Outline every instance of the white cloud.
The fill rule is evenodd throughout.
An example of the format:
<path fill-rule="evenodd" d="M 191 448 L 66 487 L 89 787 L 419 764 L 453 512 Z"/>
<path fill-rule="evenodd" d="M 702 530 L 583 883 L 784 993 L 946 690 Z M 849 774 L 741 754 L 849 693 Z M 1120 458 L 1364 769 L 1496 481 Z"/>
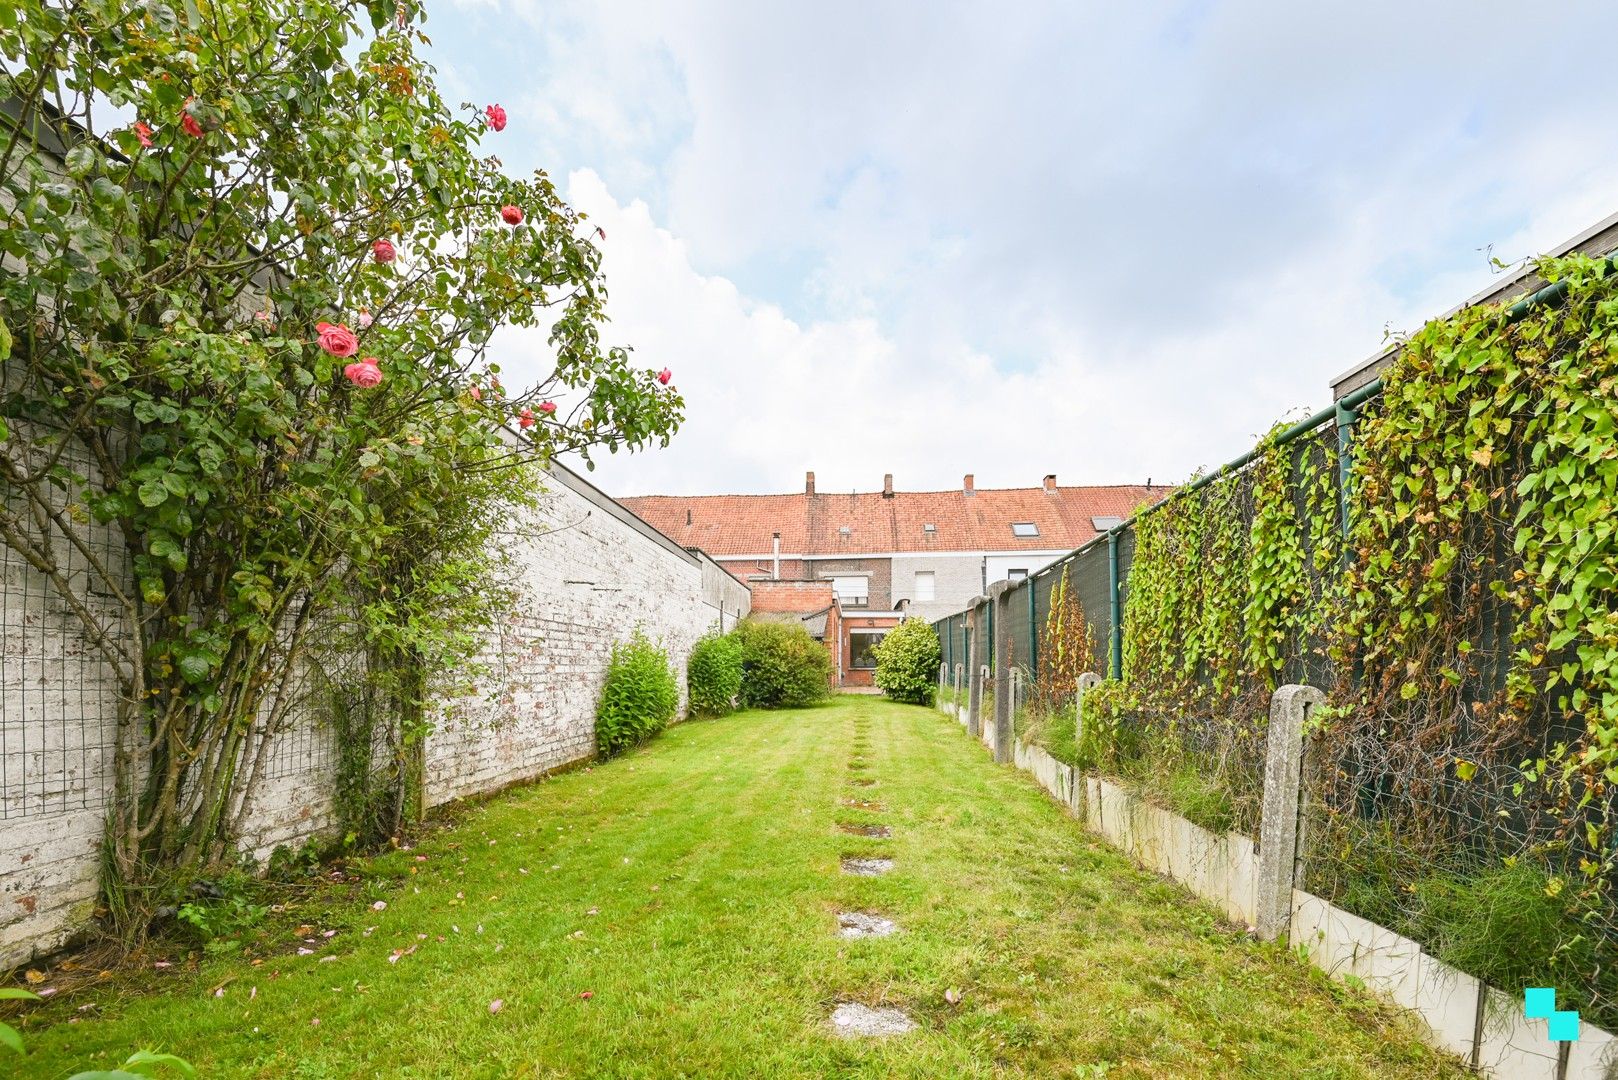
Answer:
<path fill-rule="evenodd" d="M 1406 331 L 1488 283 L 1485 250 L 1515 260 L 1543 250 L 1610 211 L 1618 134 L 1609 124 L 1618 86 L 1553 75 L 1576 44 L 1618 31 L 1618 8 L 1577 0 L 1525 21 L 1511 3 L 1367 3 L 1343 12 L 1266 0 L 1116 6 L 1026 5 L 1015 18 L 960 2 L 916 10 L 886 5 L 518 2 L 500 9 L 501 47 L 518 51 L 528 67 L 500 74 L 523 87 L 504 159 L 570 171 L 569 195 L 605 227 L 614 340 L 634 344 L 649 367 L 672 366 L 691 413 L 671 450 L 612 460 L 600 474 L 610 492 L 791 490 L 814 468 L 824 489 L 872 488 L 890 470 L 905 487 L 950 487 L 973 471 L 981 484 L 1029 484 L 1053 469 L 1068 483 L 1174 478 L 1234 456 L 1287 409 L 1326 401 L 1326 379 L 1379 348 L 1384 327 Z M 468 79 L 477 65 L 451 51 Z"/>

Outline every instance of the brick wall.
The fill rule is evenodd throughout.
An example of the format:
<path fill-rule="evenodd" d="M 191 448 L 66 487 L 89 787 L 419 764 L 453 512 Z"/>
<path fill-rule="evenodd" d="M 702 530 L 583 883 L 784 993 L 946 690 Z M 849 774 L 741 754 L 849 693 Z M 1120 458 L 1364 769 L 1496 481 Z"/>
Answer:
<path fill-rule="evenodd" d="M 729 630 L 749 608 L 748 589 L 703 555 L 685 551 L 573 474 L 558 467 L 547 482 L 548 493 L 532 520 L 521 522 L 519 557 L 523 601 L 488 644 L 492 677 L 472 696 L 449 703 L 452 714 L 427 741 L 427 798 L 432 805 L 534 776 L 593 753 L 593 714 L 612 644 L 639 625 L 668 649 L 684 690 L 683 668 L 693 642 L 721 619 Z M 89 920 L 96 897 L 97 850 L 106 800 L 116 686 L 96 656 L 85 648 L 70 617 L 34 572 L 7 551 L 0 553 L 0 911 L 0 970 L 58 947 Z M 331 778 L 336 756 L 329 728 L 311 711 L 275 739 L 267 775 L 256 792 L 242 846 L 261 860 L 280 844 L 295 844 L 332 827 Z"/>
<path fill-rule="evenodd" d="M 821 581 L 845 574 L 867 574 L 869 578 L 868 609 L 873 610 L 891 610 L 893 598 L 892 589 L 892 560 L 888 558 L 869 558 L 865 559 L 815 559 L 808 563 L 811 572 L 805 575 Z"/>

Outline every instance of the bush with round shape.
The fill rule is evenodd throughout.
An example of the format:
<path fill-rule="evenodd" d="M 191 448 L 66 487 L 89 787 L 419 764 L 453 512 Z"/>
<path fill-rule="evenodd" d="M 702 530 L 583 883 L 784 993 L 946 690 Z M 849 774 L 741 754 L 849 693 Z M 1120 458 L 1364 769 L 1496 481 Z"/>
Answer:
<path fill-rule="evenodd" d="M 715 629 L 703 637 L 693 647 L 688 663 L 689 710 L 692 715 L 716 717 L 733 711 L 742 685 L 743 648 L 734 635 L 720 633 Z"/>
<path fill-rule="evenodd" d="M 678 703 L 677 680 L 664 649 L 637 630 L 629 640 L 614 646 L 596 720 L 596 738 L 598 751 L 603 758 L 610 758 L 646 741 L 662 731 L 674 718 Z"/>
<path fill-rule="evenodd" d="M 884 636 L 874 649 L 877 665 L 874 676 L 874 683 L 883 689 L 888 697 L 896 701 L 927 705 L 933 702 L 941 657 L 941 647 L 937 634 L 931 625 L 918 619 L 908 619 Z"/>
<path fill-rule="evenodd" d="M 744 706 L 773 709 L 799 707 L 819 701 L 828 696 L 832 671 L 830 656 L 825 646 L 810 636 L 802 626 L 747 620 L 733 633 L 742 646 L 743 671 L 741 699 Z"/>

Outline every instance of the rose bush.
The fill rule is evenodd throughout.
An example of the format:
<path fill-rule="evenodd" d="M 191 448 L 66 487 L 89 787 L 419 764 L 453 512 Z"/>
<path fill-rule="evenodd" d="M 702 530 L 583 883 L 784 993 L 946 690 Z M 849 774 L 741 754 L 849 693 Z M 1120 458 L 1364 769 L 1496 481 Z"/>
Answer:
<path fill-rule="evenodd" d="M 0 539 L 52 587 L 117 680 L 120 698 L 108 819 L 105 907 L 130 928 L 183 877 L 229 862 L 275 737 L 298 707 L 304 669 L 348 649 L 362 651 L 401 771 L 427 722 L 428 678 L 464 670 L 482 631 L 505 605 L 489 541 L 538 483 L 533 468 L 560 450 L 635 448 L 666 441 L 682 419 L 681 398 L 600 338 L 605 296 L 590 231 L 544 176 L 508 178 L 478 144 L 494 128 L 477 108 L 450 109 L 417 51 L 425 43 L 416 6 L 320 0 L 215 0 L 209 4 L 22 1 L 0 5 L 0 189 L 0 351 L 6 390 L 0 401 Z M 555 361 L 537 385 L 504 392 L 485 349 L 501 325 L 546 326 Z M 569 410 L 519 434 L 510 417 L 558 397 Z M 382 257 L 397 246 L 412 253 L 406 267 Z M 411 788 L 396 774 L 393 797 Z"/>

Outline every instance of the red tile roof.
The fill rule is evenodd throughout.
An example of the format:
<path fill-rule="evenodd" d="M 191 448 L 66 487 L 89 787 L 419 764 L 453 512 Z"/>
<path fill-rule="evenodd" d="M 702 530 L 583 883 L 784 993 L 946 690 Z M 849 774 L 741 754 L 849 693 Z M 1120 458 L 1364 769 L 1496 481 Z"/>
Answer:
<path fill-rule="evenodd" d="M 1162 500 L 1172 489 L 1167 486 L 1123 486 L 990 489 L 917 492 L 834 494 L 647 496 L 622 498 L 620 502 L 679 544 L 699 548 L 714 557 L 771 555 L 773 533 L 780 532 L 783 555 L 952 551 L 1069 550 L 1097 536 L 1092 517 L 1127 517 L 1140 506 Z M 1011 530 L 1014 522 L 1032 522 L 1039 530 L 1038 537 L 1016 537 Z M 923 530 L 928 522 L 936 527 L 932 534 Z"/>

